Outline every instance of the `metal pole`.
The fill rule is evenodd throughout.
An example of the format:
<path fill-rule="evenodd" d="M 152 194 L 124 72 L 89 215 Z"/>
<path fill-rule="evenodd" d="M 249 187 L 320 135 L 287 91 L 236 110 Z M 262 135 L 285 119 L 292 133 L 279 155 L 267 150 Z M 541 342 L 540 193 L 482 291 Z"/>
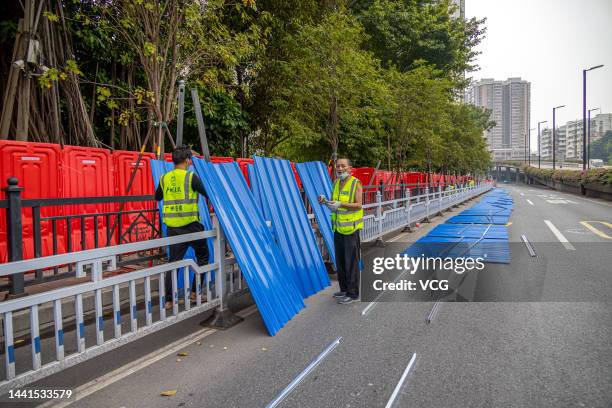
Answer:
<path fill-rule="evenodd" d="M 540 142 L 540 123 L 538 123 L 538 167 L 540 170 L 541 166 L 541 159 Z"/>
<path fill-rule="evenodd" d="M 600 110 L 600 108 L 593 108 L 595 109 L 590 109 L 587 111 L 588 117 L 587 121 L 588 123 L 587 131 L 588 135 L 587 144 L 587 169 L 590 169 L 590 162 L 591 154 L 590 156 L 591 138 L 591 131 L 590 127 L 591 117 L 591 112 L 593 111 Z"/>
<path fill-rule="evenodd" d="M 541 121 L 539 122 L 538 123 L 538 168 L 541 168 L 540 161 L 541 157 L 540 144 L 541 134 L 540 130 L 540 126 L 542 123 L 546 123 L 548 121 Z"/>
<path fill-rule="evenodd" d="M 197 123 L 198 131 L 200 138 L 203 156 L 206 161 L 210 161 L 210 155 L 207 140 L 205 126 L 203 119 L 199 98 L 197 89 L 193 88 L 191 91 Z"/>
<path fill-rule="evenodd" d="M 185 80 L 180 80 L 179 83 L 179 91 L 178 99 L 179 103 L 177 125 L 177 131 L 176 146 L 182 146 L 183 136 L 184 112 L 185 88 Z"/>
<path fill-rule="evenodd" d="M 220 298 L 220 306 L 215 310 L 213 320 L 211 326 L 219 328 L 228 328 L 240 322 L 244 319 L 236 315 L 229 309 L 228 304 L 229 288 L 227 278 L 231 277 L 228 271 L 228 267 L 226 263 L 225 242 L 225 237 L 221 226 L 217 216 L 213 217 L 213 227 L 216 232 L 216 235 L 213 246 L 214 250 L 214 261 L 219 265 L 215 274 L 215 282 L 216 296 Z M 200 278 L 196 274 L 196 279 Z"/>
<path fill-rule="evenodd" d="M 524 162 L 526 165 L 527 161 L 527 134 L 525 134 L 524 141 Z"/>
<path fill-rule="evenodd" d="M 556 155 L 555 136 L 555 108 L 553 108 L 553 117 L 552 140 L 553 160 L 553 170 L 555 170 L 556 164 Z"/>
<path fill-rule="evenodd" d="M 587 155 L 586 151 L 587 147 L 586 130 L 586 115 L 587 117 L 586 110 L 586 74 L 587 70 L 583 68 L 583 139 L 583 166 L 583 170 L 586 170 L 587 160 Z"/>
<path fill-rule="evenodd" d="M 583 151 L 587 153 L 584 155 L 586 163 L 587 169 L 591 168 L 590 167 L 590 162 L 589 164 L 590 156 L 590 136 L 591 132 L 590 125 L 590 121 L 591 110 L 588 110 L 587 119 L 587 136 L 583 135 L 583 139 L 587 139 L 586 145 L 586 149 Z"/>
<path fill-rule="evenodd" d="M 12 177 L 7 179 L 8 186 L 5 190 L 8 202 L 8 207 L 6 211 L 8 250 L 9 262 L 21 261 L 23 259 L 22 244 L 22 218 L 21 193 L 24 189 L 18 186 L 18 178 Z M 17 273 L 10 276 L 9 297 L 16 297 L 24 295 L 24 273 Z"/>

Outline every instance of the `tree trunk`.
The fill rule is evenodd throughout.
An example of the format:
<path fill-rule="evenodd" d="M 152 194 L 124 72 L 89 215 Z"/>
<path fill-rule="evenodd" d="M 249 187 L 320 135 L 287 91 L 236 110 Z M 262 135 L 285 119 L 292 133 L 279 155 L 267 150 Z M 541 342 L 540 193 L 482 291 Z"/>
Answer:
<path fill-rule="evenodd" d="M 18 106 L 17 117 L 16 140 L 24 141 L 28 141 L 28 133 L 30 118 L 30 96 L 31 78 L 29 72 L 29 65 L 27 61 L 30 41 L 33 33 L 30 32 L 34 18 L 34 7 L 33 0 L 25 0 L 24 13 L 23 35 L 21 37 L 25 43 L 24 47 L 25 51 L 23 55 L 24 71 L 20 76 L 18 88 Z"/>

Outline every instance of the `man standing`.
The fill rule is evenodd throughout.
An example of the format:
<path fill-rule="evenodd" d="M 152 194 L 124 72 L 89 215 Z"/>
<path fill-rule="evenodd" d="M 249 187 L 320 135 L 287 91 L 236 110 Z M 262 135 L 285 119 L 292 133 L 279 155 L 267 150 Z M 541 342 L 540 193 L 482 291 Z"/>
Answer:
<path fill-rule="evenodd" d="M 176 148 L 171 155 L 175 168 L 162 176 L 155 193 L 155 198 L 158 202 L 163 199 L 163 221 L 167 227 L 167 236 L 170 237 L 179 235 L 204 231 L 204 227 L 200 222 L 198 207 L 198 193 L 206 196 L 203 184 L 195 173 L 188 171 L 192 155 L 190 148 L 184 145 Z M 171 245 L 169 252 L 169 262 L 181 260 L 190 246 L 194 249 L 198 266 L 208 264 L 209 254 L 205 238 L 199 240 Z M 165 273 L 165 308 L 172 308 L 172 280 L 170 271 Z M 195 301 L 195 275 L 191 285 L 192 291 L 191 298 Z"/>
<path fill-rule="evenodd" d="M 340 290 L 333 295 L 339 304 L 347 304 L 359 299 L 361 249 L 360 248 L 360 231 L 363 227 L 362 190 L 361 182 L 356 178 L 350 175 L 351 163 L 348 158 L 339 158 L 336 164 L 336 172 L 337 178 L 334 182 L 331 201 L 327 201 L 321 196 L 318 201 L 325 204 L 331 211 L 332 228 L 334 235 L 335 256 Z"/>

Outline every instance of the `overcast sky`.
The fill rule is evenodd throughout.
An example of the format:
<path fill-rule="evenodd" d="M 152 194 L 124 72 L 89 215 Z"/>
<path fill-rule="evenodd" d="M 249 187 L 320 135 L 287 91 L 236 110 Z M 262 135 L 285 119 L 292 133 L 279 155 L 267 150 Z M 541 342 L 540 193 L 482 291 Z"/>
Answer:
<path fill-rule="evenodd" d="M 606 66 L 587 73 L 587 109 L 600 107 L 604 113 L 612 112 L 612 0 L 466 0 L 466 18 L 475 17 L 479 18 L 486 17 L 487 36 L 478 48 L 482 53 L 478 58 L 479 71 L 467 74 L 477 80 L 483 78 L 505 79 L 509 77 L 520 77 L 531 82 L 531 128 L 537 128 L 537 121 L 548 120 L 548 127 L 552 122 L 552 106 L 567 105 L 557 111 L 556 119 L 558 127 L 569 120 L 582 119 L 582 69 L 601 64 Z M 532 148 L 536 149 L 537 141 L 532 136 Z"/>

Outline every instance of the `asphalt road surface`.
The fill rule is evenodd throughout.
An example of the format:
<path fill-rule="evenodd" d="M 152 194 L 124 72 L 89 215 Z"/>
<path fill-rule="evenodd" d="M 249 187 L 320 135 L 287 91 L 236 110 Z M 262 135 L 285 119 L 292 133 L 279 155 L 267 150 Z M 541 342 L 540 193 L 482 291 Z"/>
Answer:
<path fill-rule="evenodd" d="M 515 198 L 510 227 L 512 263 L 478 279 L 473 302 L 445 302 L 436 304 L 432 301 L 357 303 L 338 306 L 331 297 L 337 284 L 306 300 L 307 306 L 274 337 L 269 337 L 254 306 L 242 311 L 245 321 L 226 331 L 214 331 L 199 326 L 200 319 L 192 319 L 53 376 L 32 386 L 77 388 L 77 398 L 72 407 L 264 407 L 275 398 L 320 355 L 319 363 L 279 402 L 278 407 L 384 407 L 390 404 L 400 407 L 612 407 L 612 306 L 609 296 L 612 285 L 612 203 L 520 184 L 502 186 Z M 364 257 L 403 249 L 441 221 L 474 202 L 412 232 L 386 238 L 392 241 L 384 250 L 371 245 L 364 249 Z M 531 257 L 520 236 L 527 236 L 538 256 Z M 173 396 L 160 396 L 166 390 L 177 391 Z"/>

